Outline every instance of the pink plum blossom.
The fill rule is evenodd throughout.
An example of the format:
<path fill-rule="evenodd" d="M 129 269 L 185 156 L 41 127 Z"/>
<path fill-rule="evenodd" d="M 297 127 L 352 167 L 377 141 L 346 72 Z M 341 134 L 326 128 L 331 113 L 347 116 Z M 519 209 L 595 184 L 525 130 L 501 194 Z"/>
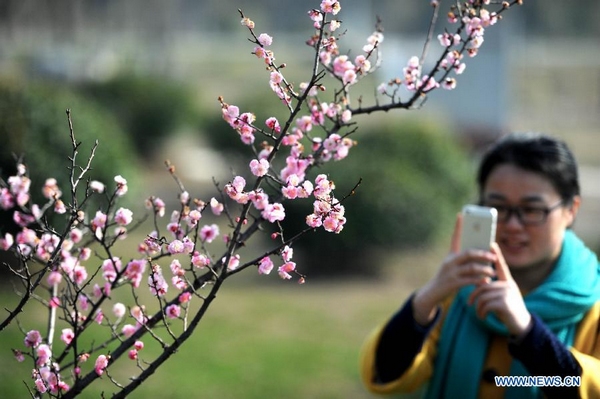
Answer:
<path fill-rule="evenodd" d="M 152 209 L 158 217 L 163 217 L 165 214 L 165 204 L 163 200 L 157 197 L 149 197 L 145 202 L 146 209 Z"/>
<path fill-rule="evenodd" d="M 377 45 L 379 45 L 384 40 L 384 36 L 382 32 L 375 31 L 375 32 L 370 35 L 367 39 L 367 43 L 362 49 L 365 53 L 369 53 L 373 51 Z"/>
<path fill-rule="evenodd" d="M 338 0 L 322 0 L 321 5 L 321 11 L 335 15 L 341 10 L 341 6 Z"/>
<path fill-rule="evenodd" d="M 201 241 L 205 242 L 210 243 L 219 235 L 219 229 L 218 225 L 214 224 L 210 224 L 212 225 L 206 225 L 201 228 L 200 233 L 200 237 Z"/>
<path fill-rule="evenodd" d="M 278 268 L 278 272 L 279 276 L 283 279 L 291 279 L 292 276 L 289 273 L 295 270 L 296 266 L 295 262 L 288 261 Z"/>
<path fill-rule="evenodd" d="M 125 337 L 129 337 L 131 336 L 135 333 L 137 329 L 134 325 L 128 324 L 125 324 L 121 330 L 121 332 Z"/>
<path fill-rule="evenodd" d="M 146 259 L 134 259 L 127 264 L 124 276 L 131 281 L 134 288 L 138 288 L 141 282 L 142 278 L 144 272 L 146 267 L 147 261 Z"/>
<path fill-rule="evenodd" d="M 114 315 L 119 319 L 121 319 L 126 313 L 126 308 L 124 304 L 119 302 L 115 304 L 114 303 L 112 310 Z"/>
<path fill-rule="evenodd" d="M 282 194 L 288 199 L 294 199 L 298 197 L 299 188 L 295 186 L 289 185 L 287 187 L 283 187 L 282 190 Z"/>
<path fill-rule="evenodd" d="M 331 20 L 329 25 L 329 29 L 332 33 L 333 32 L 340 28 L 341 24 L 341 21 L 335 20 Z"/>
<path fill-rule="evenodd" d="M 240 114 L 239 109 L 239 107 L 232 105 L 224 105 L 222 109 L 222 115 L 224 120 L 229 123 L 232 127 L 236 128 L 238 123 L 237 120 Z"/>
<path fill-rule="evenodd" d="M 291 260 L 293 256 L 293 248 L 290 247 L 286 245 L 281 251 L 281 255 L 284 261 L 286 261 L 286 262 Z"/>
<path fill-rule="evenodd" d="M 133 219 L 133 213 L 131 210 L 124 208 L 120 207 L 116 212 L 114 218 L 116 223 L 122 226 L 125 226 L 131 223 Z"/>
<path fill-rule="evenodd" d="M 262 210 L 269 204 L 268 200 L 268 196 L 265 192 L 259 190 L 248 193 L 249 198 L 252 202 L 254 206 L 257 210 Z"/>
<path fill-rule="evenodd" d="M 13 354 L 16 360 L 21 363 L 22 362 L 25 360 L 25 357 L 22 351 L 14 349 L 12 350 Z"/>
<path fill-rule="evenodd" d="M 198 223 L 202 216 L 202 214 L 199 210 L 195 209 L 196 210 L 191 210 L 188 215 L 188 225 L 191 227 L 195 227 Z"/>
<path fill-rule="evenodd" d="M 259 261 L 258 272 L 260 274 L 270 274 L 274 266 L 274 265 L 271 259 L 267 256 L 266 256 Z"/>
<path fill-rule="evenodd" d="M 191 261 L 194 266 L 198 268 L 202 268 L 207 266 L 210 265 L 210 260 L 206 255 L 202 254 L 197 251 L 195 251 L 192 257 Z"/>
<path fill-rule="evenodd" d="M 355 58 L 354 63 L 356 66 L 357 71 L 363 74 L 367 72 L 371 69 L 371 62 L 363 55 L 359 55 Z"/>
<path fill-rule="evenodd" d="M 278 85 L 282 83 L 283 81 L 283 76 L 280 72 L 276 71 L 272 71 L 270 75 L 270 82 L 275 85 Z"/>
<path fill-rule="evenodd" d="M 87 297 L 83 294 L 80 294 L 78 297 L 78 305 L 82 311 L 87 311 L 89 307 L 89 301 Z"/>
<path fill-rule="evenodd" d="M 255 25 L 255 23 L 251 20 L 248 18 L 246 17 L 242 19 L 241 22 L 242 25 L 247 27 L 250 29 L 254 29 Z"/>
<path fill-rule="evenodd" d="M 354 84 L 357 80 L 357 76 L 356 71 L 352 69 L 347 69 L 349 70 L 344 71 L 342 78 L 344 85 L 349 85 Z"/>
<path fill-rule="evenodd" d="M 138 245 L 138 252 L 141 254 L 149 255 L 158 253 L 161 248 L 160 242 L 157 237 L 158 234 L 155 230 L 146 236 L 143 242 Z"/>
<path fill-rule="evenodd" d="M 15 204 L 14 198 L 9 189 L 2 187 L 4 188 L 0 188 L 0 208 L 7 210 L 12 208 L 16 205 Z"/>
<path fill-rule="evenodd" d="M 58 214 L 65 214 L 67 210 L 65 205 L 63 201 L 59 199 L 58 198 L 55 202 L 54 207 L 54 212 Z"/>
<path fill-rule="evenodd" d="M 279 122 L 276 117 L 269 117 L 266 121 L 265 123 L 267 127 L 276 133 L 280 133 L 281 129 Z"/>
<path fill-rule="evenodd" d="M 104 314 L 100 308 L 95 314 L 94 316 L 94 320 L 97 324 L 101 324 L 104 318 Z"/>
<path fill-rule="evenodd" d="M 179 240 L 173 240 L 168 246 L 168 250 L 170 254 L 178 254 L 183 253 L 185 252 L 185 248 L 183 242 Z"/>
<path fill-rule="evenodd" d="M 26 335 L 24 341 L 25 346 L 28 347 L 36 348 L 37 346 L 41 344 L 42 340 L 41 334 L 36 330 L 30 330 Z"/>
<path fill-rule="evenodd" d="M 189 254 L 190 254 L 193 252 L 195 245 L 193 241 L 187 236 L 185 237 L 183 237 L 182 241 L 184 249 L 184 253 Z"/>
<path fill-rule="evenodd" d="M 45 198 L 50 200 L 51 199 L 57 199 L 61 197 L 62 193 L 58 186 L 57 181 L 55 178 L 47 178 L 42 189 L 42 193 Z"/>
<path fill-rule="evenodd" d="M 178 259 L 174 259 L 171 263 L 170 266 L 171 272 L 172 270 L 173 275 L 178 276 L 183 276 L 185 273 L 185 271 L 182 266 L 179 260 Z"/>
<path fill-rule="evenodd" d="M 342 112 L 341 117 L 342 122 L 347 123 L 351 120 L 352 116 L 352 114 L 351 110 L 347 109 Z"/>
<path fill-rule="evenodd" d="M 327 175 L 321 174 L 316 177 L 315 182 L 314 190 L 313 191 L 313 195 L 318 199 L 323 199 L 328 197 L 331 192 L 335 187 L 335 185 L 332 181 L 328 180 Z"/>
<path fill-rule="evenodd" d="M 241 258 L 239 254 L 232 254 L 234 255 L 230 256 L 227 266 L 228 271 L 229 270 L 233 270 L 237 269 L 238 266 L 239 268 L 240 260 Z M 221 260 L 224 262 L 225 262 L 226 258 L 225 257 Z"/>
<path fill-rule="evenodd" d="M 85 267 L 81 265 L 76 265 L 73 270 L 73 281 L 77 286 L 81 286 L 87 279 L 88 275 L 87 271 Z"/>
<path fill-rule="evenodd" d="M 15 211 L 13 214 L 13 221 L 18 225 L 22 227 L 28 226 L 28 225 L 32 224 L 36 220 L 34 216 L 19 211 Z"/>
<path fill-rule="evenodd" d="M 152 273 L 148 278 L 148 283 L 151 293 L 156 296 L 162 296 L 166 294 L 168 290 L 168 285 L 165 280 L 162 273 L 160 266 L 154 265 L 152 269 Z"/>
<path fill-rule="evenodd" d="M 41 378 L 36 378 L 38 379 L 35 379 L 34 383 L 38 392 L 42 393 L 42 394 L 47 392 L 47 388 L 44 382 Z"/>
<path fill-rule="evenodd" d="M 146 323 L 148 319 L 146 315 L 144 314 L 145 308 L 144 306 L 139 306 L 135 305 L 137 306 L 132 307 L 130 313 L 133 318 L 140 324 L 144 324 Z"/>
<path fill-rule="evenodd" d="M 101 239 L 103 234 L 103 230 L 106 225 L 107 219 L 107 215 L 102 212 L 99 209 L 91 223 L 91 229 L 95 234 L 98 239 Z"/>
<path fill-rule="evenodd" d="M 264 49 L 264 48 L 260 46 L 256 46 L 254 49 L 253 54 L 254 54 L 258 57 L 257 58 L 263 59 L 267 59 L 268 57 L 268 51 Z"/>
<path fill-rule="evenodd" d="M 179 303 L 182 304 L 189 302 L 191 300 L 192 296 L 191 292 L 187 291 L 182 293 L 181 293 L 178 298 Z"/>
<path fill-rule="evenodd" d="M 69 233 L 69 238 L 76 244 L 80 242 L 83 237 L 83 232 L 81 229 L 77 228 L 72 228 Z"/>
<path fill-rule="evenodd" d="M 54 296 L 50 298 L 48 306 L 53 309 L 59 307 L 61 303 L 60 298 L 56 296 Z"/>
<path fill-rule="evenodd" d="M 323 19 L 323 16 L 318 10 L 314 9 L 313 9 L 308 11 L 309 17 L 316 23 L 315 28 L 319 29 L 320 27 L 320 23 Z"/>
<path fill-rule="evenodd" d="M 127 180 L 120 175 L 116 175 L 118 176 L 115 176 L 114 180 L 116 184 L 116 189 L 115 194 L 118 196 L 122 196 L 126 194 L 128 190 L 127 181 Z"/>
<path fill-rule="evenodd" d="M 47 278 L 47 282 L 50 286 L 54 286 L 60 284 L 62 280 L 62 275 L 60 272 L 56 271 L 51 271 L 53 272 L 50 272 Z"/>
<path fill-rule="evenodd" d="M 103 355 L 99 355 L 95 362 L 94 370 L 99 376 L 102 375 L 108 366 L 109 360 L 110 360 L 110 356 L 105 355 L 101 354 Z"/>
<path fill-rule="evenodd" d="M 273 38 L 267 34 L 265 33 L 263 33 L 258 36 L 258 41 L 261 45 L 262 46 L 269 46 L 272 44 Z"/>
<path fill-rule="evenodd" d="M 182 292 L 177 299 L 178 299 L 180 304 L 188 303 L 192 298 L 192 293 L 188 291 L 184 292 Z"/>
<path fill-rule="evenodd" d="M 313 126 L 312 124 L 313 122 L 311 117 L 307 115 L 297 118 L 296 123 L 297 127 L 303 132 L 307 132 L 311 131 Z"/>
<path fill-rule="evenodd" d="M 190 199 L 190 197 L 189 192 L 185 191 L 184 191 L 179 194 L 179 196 L 180 202 L 184 205 L 188 204 Z"/>
<path fill-rule="evenodd" d="M 11 248 L 14 243 L 14 240 L 13 236 L 9 233 L 5 233 L 4 238 L 0 238 L 0 250 L 7 251 Z"/>
<path fill-rule="evenodd" d="M 252 174 L 258 177 L 259 177 L 263 176 L 267 174 L 269 169 L 269 163 L 266 159 L 262 159 L 258 160 L 257 159 L 253 159 L 249 164 Z"/>
<path fill-rule="evenodd" d="M 117 275 L 121 270 L 122 264 L 120 258 L 116 257 L 111 258 L 113 259 L 108 259 L 104 260 L 102 264 L 103 278 L 108 282 L 112 283 L 116 279 Z"/>
<path fill-rule="evenodd" d="M 18 175 L 16 176 L 10 176 L 8 179 L 8 183 L 10 187 L 10 191 L 13 195 L 18 206 L 24 206 L 28 202 L 30 197 L 29 193 L 31 181 L 27 176 Z"/>
<path fill-rule="evenodd" d="M 167 317 L 172 318 L 178 318 L 180 315 L 181 309 L 179 305 L 173 304 L 168 306 L 167 307 L 165 310 Z"/>
<path fill-rule="evenodd" d="M 240 176 L 236 176 L 231 183 L 226 184 L 224 188 L 227 195 L 233 200 L 239 203 L 246 203 L 248 200 L 246 193 L 244 193 L 244 189 L 246 182 L 244 178 Z"/>
<path fill-rule="evenodd" d="M 40 367 L 47 364 L 50 360 L 52 356 L 52 352 L 49 346 L 45 344 L 40 344 L 36 349 L 36 355 L 37 357 L 36 364 L 39 368 Z"/>
<path fill-rule="evenodd" d="M 102 289 L 98 284 L 94 284 L 92 291 L 94 297 L 99 298 L 101 295 L 102 297 Z"/>
<path fill-rule="evenodd" d="M 60 339 L 66 344 L 69 345 L 72 341 L 75 335 L 74 334 L 73 330 L 70 328 L 66 328 L 62 330 L 62 331 Z"/>
<path fill-rule="evenodd" d="M 216 198 L 212 197 L 210 201 L 211 210 L 213 213 L 213 214 L 218 216 L 219 215 L 223 212 L 224 208 L 223 204 L 219 202 Z"/>
<path fill-rule="evenodd" d="M 456 86 L 456 79 L 452 78 L 447 78 L 442 82 L 441 87 L 447 90 L 451 90 L 455 88 Z"/>
<path fill-rule="evenodd" d="M 261 213 L 262 217 L 272 223 L 284 220 L 285 216 L 285 210 L 282 204 L 278 203 L 274 203 L 266 206 Z"/>
<path fill-rule="evenodd" d="M 89 186 L 91 190 L 97 193 L 103 193 L 105 189 L 105 185 L 102 183 L 96 180 L 94 180 L 90 182 Z"/>

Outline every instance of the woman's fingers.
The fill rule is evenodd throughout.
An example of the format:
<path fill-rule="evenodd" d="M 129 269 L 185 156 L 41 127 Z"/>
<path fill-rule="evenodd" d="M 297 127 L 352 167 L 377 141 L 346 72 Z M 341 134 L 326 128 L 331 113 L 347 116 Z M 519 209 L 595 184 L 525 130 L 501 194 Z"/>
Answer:
<path fill-rule="evenodd" d="M 497 282 L 493 284 L 483 284 L 478 286 L 471 294 L 468 301 L 469 304 L 476 303 L 476 312 L 479 317 L 483 318 L 490 312 L 502 312 L 507 310 L 506 306 L 507 288 L 504 284 Z"/>
<path fill-rule="evenodd" d="M 460 212 L 457 216 L 454 229 L 451 240 L 451 247 L 450 249 L 451 253 L 458 253 L 460 250 L 460 234 L 462 227 L 462 215 Z"/>
<path fill-rule="evenodd" d="M 508 266 L 503 256 L 500 248 L 497 243 L 493 243 L 491 249 L 492 253 L 496 255 L 496 259 L 497 259 L 494 263 L 496 267 L 496 273 L 498 277 L 498 280 L 505 281 L 509 281 L 513 279 Z"/>
<path fill-rule="evenodd" d="M 479 284 L 471 294 L 468 300 L 469 305 L 475 303 L 475 308 L 477 316 L 481 318 L 485 317 L 490 313 L 494 313 L 507 328 L 511 334 L 519 335 L 526 331 L 532 317 L 526 307 L 517 285 L 512 281 L 507 281 L 497 280 L 487 284 Z"/>

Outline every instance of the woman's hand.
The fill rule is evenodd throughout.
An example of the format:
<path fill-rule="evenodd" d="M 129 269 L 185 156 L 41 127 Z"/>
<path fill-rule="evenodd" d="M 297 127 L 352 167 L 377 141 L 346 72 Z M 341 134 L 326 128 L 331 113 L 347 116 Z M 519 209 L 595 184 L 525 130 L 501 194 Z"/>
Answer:
<path fill-rule="evenodd" d="M 497 280 L 489 282 L 480 282 L 471 294 L 469 300 L 469 304 L 476 303 L 477 316 L 483 318 L 490 312 L 495 313 L 498 318 L 507 328 L 510 334 L 520 337 L 526 332 L 531 321 L 531 315 L 526 307 L 519 288 L 512 276 L 504 258 L 498 245 L 495 242 L 492 247 L 492 252 L 496 255 L 497 259 L 495 263 L 496 268 Z"/>
<path fill-rule="evenodd" d="M 450 253 L 444 260 L 435 276 L 418 291 L 413 298 L 413 312 L 415 319 L 419 324 L 426 325 L 434 318 L 437 306 L 447 298 L 455 293 L 464 286 L 472 284 L 478 285 L 489 283 L 496 274 L 491 264 L 497 262 L 497 256 L 493 252 L 478 250 L 471 250 L 460 252 L 460 233 L 462 225 L 462 218 L 460 214 L 457 219 L 452 237 Z"/>

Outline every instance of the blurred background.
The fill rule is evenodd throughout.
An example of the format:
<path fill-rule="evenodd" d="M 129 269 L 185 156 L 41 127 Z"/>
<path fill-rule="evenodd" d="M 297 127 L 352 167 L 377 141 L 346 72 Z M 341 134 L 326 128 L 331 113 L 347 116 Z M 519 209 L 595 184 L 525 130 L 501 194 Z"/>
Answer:
<path fill-rule="evenodd" d="M 523 6 L 509 10 L 499 24 L 486 30 L 485 42 L 478 56 L 470 60 L 454 91 L 434 91 L 422 109 L 358 117 L 357 145 L 343 164 L 329 164 L 317 173 L 330 173 L 341 193 L 364 179 L 358 191 L 346 204 L 348 222 L 342 234 L 334 236 L 319 231 L 295 246 L 295 257 L 309 283 L 299 286 L 273 276 L 257 278 L 251 271 L 229 281 L 193 339 L 131 397 L 139 398 L 158 392 L 165 398 L 193 397 L 202 398 L 369 398 L 358 378 L 358 353 L 365 335 L 401 305 L 407 295 L 430 277 L 445 254 L 454 216 L 463 203 L 475 200 L 474 174 L 481 151 L 501 134 L 512 131 L 542 131 L 565 139 L 579 159 L 584 201 L 575 229 L 596 252 L 600 249 L 597 221 L 600 216 L 600 29 L 600 3 L 592 0 L 553 2 L 526 0 Z M 235 172 L 245 171 L 248 157 L 235 134 L 221 118 L 218 96 L 263 120 L 270 116 L 286 117 L 285 111 L 268 87 L 268 74 L 252 54 L 237 8 L 256 22 L 256 31 L 270 33 L 277 61 L 287 63 L 286 78 L 297 83 L 306 80 L 311 51 L 304 43 L 312 31 L 306 12 L 320 2 L 184 0 L 61 0 L 1 0 L 0 5 L 0 175 L 5 179 L 14 172 L 15 158 L 22 157 L 30 167 L 33 188 L 52 175 L 64 183 L 70 147 L 65 109 L 71 108 L 76 137 L 83 142 L 81 154 L 87 154 L 95 139 L 100 140 L 92 177 L 109 183 L 119 173 L 130 181 L 129 207 L 141 211 L 144 198 L 153 195 L 175 202 L 177 187 L 163 167 L 163 161 L 170 158 L 191 195 L 207 200 L 215 194 L 212 178 L 225 184 Z M 421 53 L 431 13 L 428 1 L 344 0 L 339 17 L 348 31 L 340 45 L 356 54 L 372 31 L 378 15 L 384 20 L 383 69 L 356 88 L 354 96 L 372 105 L 374 86 L 400 75 L 409 57 Z M 31 370 L 13 360 L 10 348 L 21 346 L 22 333 L 14 326 L 3 332 L 0 349 L 0 397 L 22 397 Z M 4 309 L 14 301 L 9 277 L 4 273 L 0 301 Z M 32 310 L 20 320 L 26 330 L 43 324 L 43 314 Z M 311 207 L 309 202 L 288 207 L 289 219 L 303 220 Z M 107 382 L 97 382 L 89 397 L 112 391 Z M 0 214 L 0 233 L 13 229 L 5 214 Z M 435 40 L 429 53 L 434 58 L 439 47 Z"/>

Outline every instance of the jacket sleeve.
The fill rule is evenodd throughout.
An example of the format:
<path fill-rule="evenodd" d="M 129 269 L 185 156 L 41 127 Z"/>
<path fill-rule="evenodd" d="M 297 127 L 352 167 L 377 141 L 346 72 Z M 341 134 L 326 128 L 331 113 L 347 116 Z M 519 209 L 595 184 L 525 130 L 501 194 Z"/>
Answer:
<path fill-rule="evenodd" d="M 545 325 L 541 320 L 534 316 L 533 328 L 519 344 L 509 344 L 509 350 L 514 357 L 521 361 L 532 375 L 559 376 L 563 377 L 563 382 L 567 382 L 564 377 L 581 377 L 581 386 L 547 387 L 542 389 L 548 398 L 580 398 L 584 399 L 593 398 L 600 398 L 600 339 L 599 335 L 600 309 L 600 303 L 596 303 L 588 312 L 578 327 L 574 344 L 571 348 L 565 347 Z"/>
<path fill-rule="evenodd" d="M 588 313 L 580 324 L 574 344 L 570 350 L 573 355 L 582 368 L 581 381 L 579 392 L 581 399 L 587 399 L 600 398 L 600 302 L 597 302 Z"/>
<path fill-rule="evenodd" d="M 536 376 L 541 376 L 580 377 L 582 372 L 581 366 L 569 350 L 543 322 L 537 316 L 532 314 L 532 327 L 530 330 L 520 342 L 509 340 L 509 351 L 513 357 L 521 362 L 531 375 Z M 548 386 L 540 388 L 548 399 L 579 399 L 578 387 L 561 387 Z"/>
<path fill-rule="evenodd" d="M 360 359 L 361 375 L 364 384 L 369 391 L 380 394 L 386 394 L 402 392 L 411 392 L 421 387 L 433 374 L 434 359 L 441 328 L 440 315 L 439 310 L 434 321 L 427 326 L 421 326 L 415 321 L 412 311 L 412 296 L 397 313 L 388 321 L 374 330 L 368 337 L 363 346 Z"/>

